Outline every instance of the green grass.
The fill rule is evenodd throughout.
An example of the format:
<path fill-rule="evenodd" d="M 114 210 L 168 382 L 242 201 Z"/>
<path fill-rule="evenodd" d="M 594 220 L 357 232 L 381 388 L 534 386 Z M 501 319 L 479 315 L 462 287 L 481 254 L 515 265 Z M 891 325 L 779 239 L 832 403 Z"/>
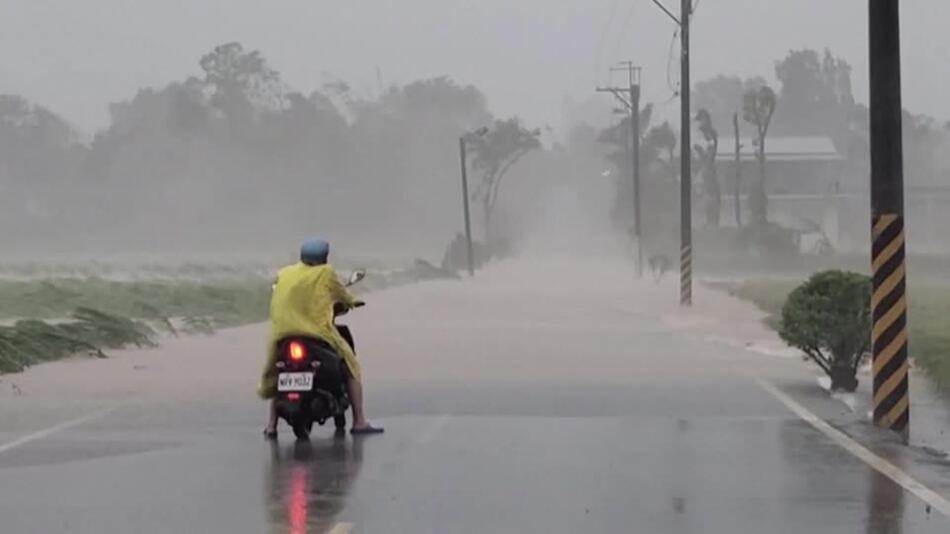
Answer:
<path fill-rule="evenodd" d="M 908 292 L 908 315 L 910 355 L 919 368 L 923 369 L 942 392 L 950 393 L 950 286 L 926 283 L 910 285 Z M 744 282 L 712 284 L 713 286 L 741 299 L 751 302 L 769 315 L 765 323 L 774 329 L 778 327 L 782 307 L 788 294 L 798 285 L 798 281 L 769 279 L 755 279 Z"/>
<path fill-rule="evenodd" d="M 149 280 L 112 280 L 94 276 L 54 276 L 46 278 L 0 279 L 0 321 L 8 324 L 0 327 L 0 373 L 17 372 L 31 365 L 84 352 L 103 357 L 105 349 L 134 345 L 144 346 L 153 344 L 158 330 L 173 335 L 210 335 L 219 328 L 260 322 L 268 319 L 272 280 L 262 269 L 257 275 L 242 267 L 223 273 L 215 266 L 185 264 L 174 269 L 170 278 L 162 274 Z M 373 272 L 356 290 L 360 293 L 432 279 L 452 278 L 454 274 L 444 272 L 422 261 L 418 261 L 405 269 L 386 272 Z M 53 269 L 39 265 L 18 274 L 42 275 Z M 151 271 L 141 271 L 136 276 L 154 276 Z"/>
<path fill-rule="evenodd" d="M 57 319 L 69 316 L 77 308 L 91 308 L 124 317 L 152 320 L 173 317 L 201 316 L 214 318 L 218 324 L 233 325 L 264 320 L 267 316 L 271 282 L 263 278 L 214 282 L 180 281 L 112 281 L 99 278 L 65 278 L 34 281 L 0 281 L 0 321 L 20 318 Z"/>
<path fill-rule="evenodd" d="M 0 373 L 18 372 L 31 365 L 45 361 L 58 359 L 74 354 L 85 352 L 98 357 L 105 357 L 104 349 L 113 349 L 131 345 L 140 346 L 155 346 L 152 338 L 154 331 L 144 323 L 87 308 L 79 308 L 74 311 L 70 320 L 56 323 L 50 323 L 35 319 L 18 320 L 14 325 L 0 327 Z"/>
<path fill-rule="evenodd" d="M 725 291 L 731 295 L 754 304 L 767 315 L 764 321 L 770 328 L 777 330 L 781 319 L 781 311 L 788 294 L 801 283 L 793 280 L 763 279 L 753 279 L 742 282 L 718 282 L 709 284 L 713 287 Z"/>
<path fill-rule="evenodd" d="M 0 327 L 0 373 L 18 372 L 31 365 L 85 352 L 104 358 L 104 350 L 134 345 L 152 346 L 157 329 L 173 334 L 211 334 L 219 327 L 235 326 L 267 320 L 270 295 L 270 281 L 262 278 L 200 282 L 185 280 L 131 281 L 112 281 L 99 278 L 64 278 L 32 281 L 0 281 L 0 320 L 13 324 Z"/>

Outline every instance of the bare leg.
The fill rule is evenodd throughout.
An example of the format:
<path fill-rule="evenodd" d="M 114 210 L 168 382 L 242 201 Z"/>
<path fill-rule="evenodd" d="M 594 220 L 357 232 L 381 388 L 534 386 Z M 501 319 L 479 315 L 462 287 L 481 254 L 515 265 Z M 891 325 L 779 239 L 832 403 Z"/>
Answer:
<path fill-rule="evenodd" d="M 363 391 L 361 383 L 357 380 L 350 378 L 348 384 L 349 395 L 351 403 L 353 418 L 352 428 L 357 431 L 369 429 L 373 428 L 366 419 L 364 411 L 363 396 Z"/>
<path fill-rule="evenodd" d="M 265 432 L 268 436 L 275 435 L 277 431 L 278 417 L 276 407 L 276 399 L 271 399 L 269 406 L 269 414 L 267 426 L 265 428 Z"/>

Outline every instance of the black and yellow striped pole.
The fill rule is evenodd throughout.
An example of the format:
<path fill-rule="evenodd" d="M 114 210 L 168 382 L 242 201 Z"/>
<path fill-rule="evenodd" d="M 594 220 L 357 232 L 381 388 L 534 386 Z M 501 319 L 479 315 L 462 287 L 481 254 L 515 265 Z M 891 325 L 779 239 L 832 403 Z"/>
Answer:
<path fill-rule="evenodd" d="M 680 302 L 681 306 L 692 306 L 692 251 L 691 192 L 691 127 L 690 94 L 691 90 L 690 79 L 690 29 L 691 13 L 693 5 L 691 0 L 682 0 L 680 24 L 681 50 L 681 144 L 681 246 L 680 267 L 681 283 Z"/>
<path fill-rule="evenodd" d="M 899 0 L 869 0 L 870 71 L 872 260 L 873 291 L 872 298 L 873 406 L 875 424 L 896 431 L 907 441 L 909 434 L 909 383 L 904 219 L 899 16 Z"/>

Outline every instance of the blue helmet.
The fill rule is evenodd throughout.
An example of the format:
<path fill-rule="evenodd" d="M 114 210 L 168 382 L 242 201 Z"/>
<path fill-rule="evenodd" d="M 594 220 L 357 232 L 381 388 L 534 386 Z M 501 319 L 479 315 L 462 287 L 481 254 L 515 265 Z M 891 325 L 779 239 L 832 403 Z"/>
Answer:
<path fill-rule="evenodd" d="M 326 264 L 328 260 L 329 250 L 329 242 L 317 239 L 305 241 L 301 246 L 300 251 L 300 261 L 308 265 L 319 265 Z"/>

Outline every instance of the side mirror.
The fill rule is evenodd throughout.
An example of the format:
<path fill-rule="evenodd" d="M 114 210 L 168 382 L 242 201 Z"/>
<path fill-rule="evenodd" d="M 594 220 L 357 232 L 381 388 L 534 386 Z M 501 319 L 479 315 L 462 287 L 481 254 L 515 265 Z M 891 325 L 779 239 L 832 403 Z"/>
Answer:
<path fill-rule="evenodd" d="M 351 286 L 359 282 L 364 279 L 366 275 L 366 271 L 362 269 L 357 269 L 351 273 L 349 277 L 347 282 L 347 286 Z"/>

